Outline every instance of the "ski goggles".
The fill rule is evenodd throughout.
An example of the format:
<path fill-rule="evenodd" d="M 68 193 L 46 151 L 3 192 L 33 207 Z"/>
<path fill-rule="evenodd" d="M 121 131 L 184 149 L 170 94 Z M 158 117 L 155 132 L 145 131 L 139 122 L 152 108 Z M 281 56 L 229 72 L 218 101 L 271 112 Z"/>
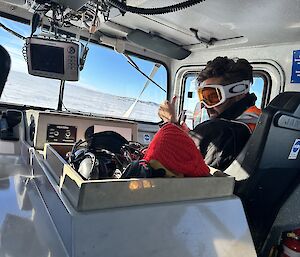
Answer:
<path fill-rule="evenodd" d="M 223 103 L 229 98 L 243 94 L 248 93 L 250 88 L 251 83 L 250 80 L 244 80 L 239 82 L 226 85 L 208 85 L 204 82 L 200 83 L 198 87 L 198 94 L 200 102 L 203 103 L 206 108 L 212 108 L 222 104 Z"/>

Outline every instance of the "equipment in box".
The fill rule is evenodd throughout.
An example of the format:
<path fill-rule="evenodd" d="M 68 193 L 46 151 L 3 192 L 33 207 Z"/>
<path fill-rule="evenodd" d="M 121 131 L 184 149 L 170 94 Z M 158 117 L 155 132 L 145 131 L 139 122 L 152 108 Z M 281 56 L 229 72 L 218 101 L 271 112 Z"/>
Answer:
<path fill-rule="evenodd" d="M 144 147 L 139 142 L 128 141 L 122 136 L 116 132 L 112 131 L 103 131 L 91 135 L 86 133 L 86 140 L 80 140 L 74 144 L 72 151 L 68 155 L 68 162 L 84 179 L 91 180 L 95 180 L 107 178 L 121 178 L 127 168 L 131 162 L 140 160 L 143 156 L 142 151 Z"/>

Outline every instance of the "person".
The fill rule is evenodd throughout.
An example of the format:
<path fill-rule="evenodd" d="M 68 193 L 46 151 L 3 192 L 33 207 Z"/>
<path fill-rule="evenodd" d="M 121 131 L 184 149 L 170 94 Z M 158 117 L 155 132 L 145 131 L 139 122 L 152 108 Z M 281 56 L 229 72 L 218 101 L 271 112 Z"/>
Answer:
<path fill-rule="evenodd" d="M 238 155 L 248 140 L 254 129 L 262 111 L 255 106 L 256 97 L 254 93 L 249 93 L 250 86 L 253 82 L 253 69 L 249 62 L 245 59 L 231 59 L 227 57 L 218 57 L 213 60 L 208 62 L 205 68 L 199 74 L 197 79 L 198 85 L 198 92 L 200 103 L 207 111 L 210 120 L 208 120 L 199 124 L 192 130 L 188 132 L 193 139 L 204 158 L 206 164 L 214 169 L 224 171 Z M 164 122 L 178 123 L 178 121 L 175 115 L 175 98 L 170 102 L 166 101 L 160 105 L 158 114 Z"/>
<path fill-rule="evenodd" d="M 1 97 L 5 84 L 7 80 L 8 75 L 10 70 L 11 65 L 11 61 L 9 53 L 5 50 L 5 48 L 0 45 L 0 97 Z"/>

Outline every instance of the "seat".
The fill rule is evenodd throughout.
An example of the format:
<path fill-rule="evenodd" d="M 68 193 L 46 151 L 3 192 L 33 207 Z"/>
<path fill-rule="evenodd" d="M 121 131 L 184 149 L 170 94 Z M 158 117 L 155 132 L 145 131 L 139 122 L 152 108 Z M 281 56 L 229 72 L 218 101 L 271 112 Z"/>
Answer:
<path fill-rule="evenodd" d="M 263 111 L 256 128 L 249 140 L 242 151 L 236 159 L 224 172 L 236 178 L 235 192 L 242 200 L 254 242 L 258 253 L 262 247 L 269 231 L 281 206 L 299 183 L 300 179 L 300 154 L 298 154 L 300 149 L 300 92 L 284 92 L 275 97 L 267 107 Z"/>

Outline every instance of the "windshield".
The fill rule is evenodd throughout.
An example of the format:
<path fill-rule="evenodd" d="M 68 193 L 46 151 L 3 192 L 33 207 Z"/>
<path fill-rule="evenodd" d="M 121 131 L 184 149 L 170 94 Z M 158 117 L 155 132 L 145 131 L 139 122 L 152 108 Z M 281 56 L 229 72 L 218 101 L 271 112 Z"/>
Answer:
<path fill-rule="evenodd" d="M 63 109 L 73 112 L 77 111 L 97 114 L 110 117 L 125 118 L 141 121 L 156 122 L 160 120 L 157 114 L 158 107 L 161 102 L 166 99 L 167 79 L 167 71 L 165 67 L 152 61 L 142 59 L 134 56 L 129 56 L 142 72 L 151 78 L 157 85 L 153 83 L 135 69 L 125 56 L 116 52 L 111 49 L 95 44 L 89 42 L 89 50 L 84 68 L 80 73 L 80 78 L 78 82 L 66 82 L 63 99 Z M 27 65 L 22 53 L 22 49 L 25 42 L 2 29 L 0 31 L 0 44 L 5 47 L 11 56 L 12 62 L 11 70 L 1 98 L 1 102 L 42 107 L 56 109 L 58 104 L 60 81 L 58 80 L 36 77 L 28 74 L 27 69 Z M 0 18 L 1 23 L 15 31 L 26 37 L 30 35 L 30 26 Z"/>

